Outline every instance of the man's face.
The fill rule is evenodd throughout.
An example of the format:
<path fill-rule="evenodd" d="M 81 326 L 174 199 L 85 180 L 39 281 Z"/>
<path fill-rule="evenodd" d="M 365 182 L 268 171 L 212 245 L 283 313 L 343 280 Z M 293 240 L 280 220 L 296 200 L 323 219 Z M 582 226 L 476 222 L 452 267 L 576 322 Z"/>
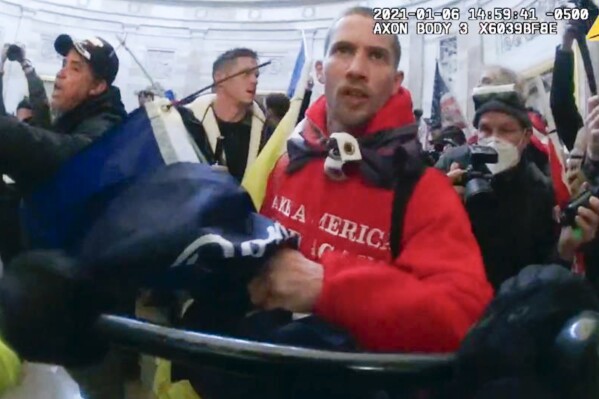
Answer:
<path fill-rule="evenodd" d="M 523 128 L 520 122 L 512 116 L 501 112 L 487 112 L 481 116 L 478 129 L 479 133 L 479 138 L 488 138 L 492 137 L 502 139 L 516 146 L 521 154 L 528 143 L 531 135 L 531 130 Z"/>
<path fill-rule="evenodd" d="M 223 93 L 240 103 L 250 105 L 254 100 L 256 95 L 259 73 L 258 69 L 250 70 L 251 69 L 257 67 L 257 60 L 250 57 L 239 57 L 229 66 L 222 71 L 215 74 L 215 79 L 219 80 L 235 74 L 245 70 L 246 72 L 228 80 L 220 84 Z"/>
<path fill-rule="evenodd" d="M 32 118 L 33 114 L 31 109 L 25 108 L 21 108 L 16 111 L 16 115 L 17 119 L 21 122 L 25 122 L 31 118 Z"/>
<path fill-rule="evenodd" d="M 95 79 L 90 66 L 82 56 L 74 50 L 71 50 L 63 60 L 63 67 L 57 74 L 51 101 L 51 105 L 54 110 L 62 113 L 70 111 L 90 97 L 98 95 L 107 89 L 107 85 L 105 81 L 99 81 Z"/>
<path fill-rule="evenodd" d="M 325 93 L 329 120 L 336 129 L 342 129 L 350 131 L 366 124 L 399 88 L 399 76 L 396 70 L 391 36 L 373 35 L 374 19 L 359 15 L 352 15 L 343 18 L 336 23 L 324 65 Z"/>

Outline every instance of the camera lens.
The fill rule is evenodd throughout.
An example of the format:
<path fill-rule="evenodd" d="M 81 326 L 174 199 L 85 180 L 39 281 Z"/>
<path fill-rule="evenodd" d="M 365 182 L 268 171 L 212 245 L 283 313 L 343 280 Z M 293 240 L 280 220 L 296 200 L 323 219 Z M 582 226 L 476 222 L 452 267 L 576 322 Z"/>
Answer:
<path fill-rule="evenodd" d="M 464 196 L 466 204 L 469 206 L 487 202 L 494 197 L 494 193 L 489 181 L 483 178 L 473 178 L 468 181 L 465 186 L 465 192 Z"/>

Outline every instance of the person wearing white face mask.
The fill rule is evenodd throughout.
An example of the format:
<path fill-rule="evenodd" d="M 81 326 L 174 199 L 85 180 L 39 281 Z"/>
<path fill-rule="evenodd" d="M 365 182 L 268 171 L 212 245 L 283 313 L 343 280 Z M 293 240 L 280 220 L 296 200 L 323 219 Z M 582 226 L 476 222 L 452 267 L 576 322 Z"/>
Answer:
<path fill-rule="evenodd" d="M 490 189 L 482 201 L 465 201 L 475 235 L 481 248 L 489 281 L 496 287 L 528 265 L 537 263 L 558 262 L 566 266 L 571 266 L 577 248 L 593 239 L 599 225 L 599 199 L 593 197 L 588 208 L 580 208 L 576 222 L 578 228 L 560 227 L 554 218 L 554 195 L 551 182 L 526 155 L 533 127 L 522 99 L 511 87 L 493 86 L 478 90 L 479 95 L 475 96 L 475 110 L 474 125 L 478 131 L 480 145 L 494 149 L 497 153 L 497 162 L 484 165 L 481 171 L 489 183 Z M 435 167 L 445 170 L 459 193 L 464 194 L 464 184 L 468 176 L 467 169 L 471 162 L 471 147 L 463 146 L 451 150 L 442 156 Z"/>
<path fill-rule="evenodd" d="M 524 137 L 516 144 L 513 143 L 503 138 L 494 136 L 492 136 L 479 139 L 479 145 L 492 148 L 497 152 L 498 156 L 497 163 L 489 163 L 485 165 L 488 168 L 492 175 L 497 175 L 518 165 L 521 157 L 521 150 Z"/>

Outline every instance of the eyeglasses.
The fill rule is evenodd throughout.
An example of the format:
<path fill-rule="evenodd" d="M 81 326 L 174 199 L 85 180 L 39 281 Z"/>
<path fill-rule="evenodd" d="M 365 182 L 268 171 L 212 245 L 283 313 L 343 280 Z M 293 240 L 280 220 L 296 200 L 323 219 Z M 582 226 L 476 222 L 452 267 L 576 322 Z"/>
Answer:
<path fill-rule="evenodd" d="M 515 108 L 525 108 L 524 102 L 520 94 L 515 89 L 515 84 L 511 84 L 507 85 L 493 85 L 474 88 L 472 96 L 474 101 L 475 111 L 477 110 L 485 104 L 491 101 L 498 101 Z"/>

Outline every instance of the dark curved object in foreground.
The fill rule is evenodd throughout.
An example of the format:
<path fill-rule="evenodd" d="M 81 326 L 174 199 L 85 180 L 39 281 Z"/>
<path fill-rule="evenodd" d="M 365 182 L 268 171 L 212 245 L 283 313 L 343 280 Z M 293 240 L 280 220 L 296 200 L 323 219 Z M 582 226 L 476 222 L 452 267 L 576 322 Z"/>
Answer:
<path fill-rule="evenodd" d="M 452 378 L 453 355 L 384 354 L 335 352 L 266 344 L 205 334 L 165 327 L 128 318 L 110 315 L 103 315 L 98 322 L 97 328 L 103 336 L 115 344 L 143 353 L 165 358 L 191 366 L 207 367 L 245 374 L 285 378 L 300 375 L 304 378 L 314 378 L 325 384 L 343 384 L 362 387 L 409 388 L 425 388 L 445 383 Z"/>

